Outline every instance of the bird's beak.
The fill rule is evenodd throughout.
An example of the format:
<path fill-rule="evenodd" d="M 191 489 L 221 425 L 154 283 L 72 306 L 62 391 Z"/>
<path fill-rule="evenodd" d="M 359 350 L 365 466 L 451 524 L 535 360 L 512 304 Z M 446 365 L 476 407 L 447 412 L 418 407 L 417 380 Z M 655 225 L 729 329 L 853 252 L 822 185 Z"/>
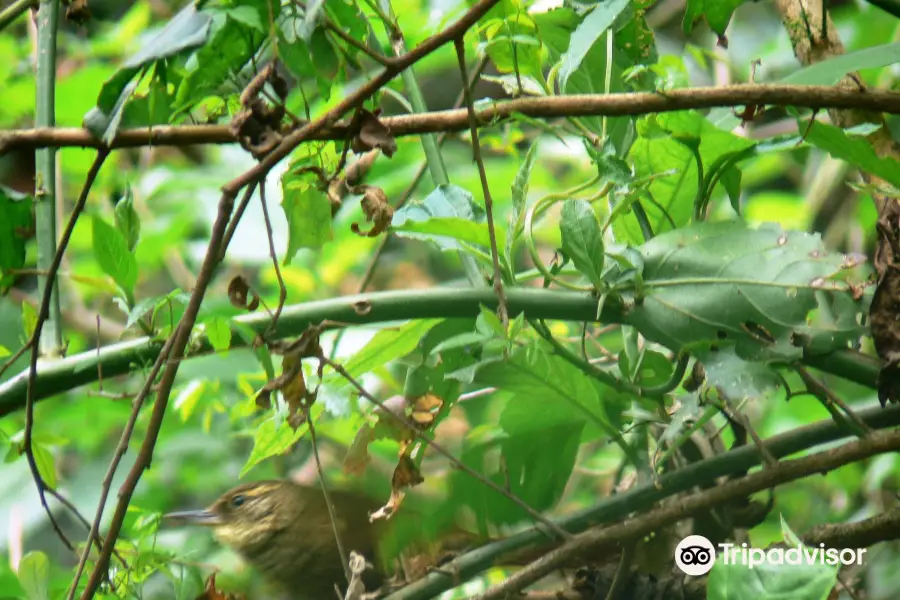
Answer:
<path fill-rule="evenodd" d="M 219 515 L 208 510 L 194 510 L 192 511 L 183 511 L 170 513 L 163 515 L 163 520 L 169 525 L 175 526 L 190 525 L 216 526 L 222 524 L 222 520 Z"/>

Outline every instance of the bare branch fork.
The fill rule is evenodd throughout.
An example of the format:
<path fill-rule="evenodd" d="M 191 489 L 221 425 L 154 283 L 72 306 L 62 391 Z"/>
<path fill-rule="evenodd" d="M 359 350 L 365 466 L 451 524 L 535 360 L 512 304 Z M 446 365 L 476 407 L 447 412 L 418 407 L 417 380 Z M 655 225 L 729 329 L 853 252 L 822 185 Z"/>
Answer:
<path fill-rule="evenodd" d="M 683 110 L 760 105 L 817 109 L 855 109 L 900 115 L 900 93 L 883 90 L 860 91 L 834 87 L 766 84 L 740 84 L 729 86 L 670 90 L 663 93 L 634 93 L 571 95 L 499 101 L 475 107 L 478 127 L 485 127 L 518 114 L 541 119 L 598 116 L 633 116 Z M 120 130 L 109 147 L 113 149 L 150 146 L 181 146 L 199 144 L 228 144 L 237 142 L 228 125 L 175 125 Z M 0 154 L 13 150 L 47 147 L 104 147 L 103 143 L 83 128 L 34 128 L 0 131 Z M 470 126 L 467 108 L 380 118 L 395 137 L 464 130 Z M 304 134 L 303 141 L 346 140 L 349 133 L 349 122 L 337 120 L 349 111 L 343 104 L 328 114 L 338 113 Z M 396 60 L 396 66 L 387 68 L 360 91 L 365 90 L 367 98 L 402 70 L 420 58 L 419 53 L 427 42 Z M 295 134 L 291 135 L 290 149 L 297 145 Z M 452 36 L 440 42 L 451 42 Z"/>

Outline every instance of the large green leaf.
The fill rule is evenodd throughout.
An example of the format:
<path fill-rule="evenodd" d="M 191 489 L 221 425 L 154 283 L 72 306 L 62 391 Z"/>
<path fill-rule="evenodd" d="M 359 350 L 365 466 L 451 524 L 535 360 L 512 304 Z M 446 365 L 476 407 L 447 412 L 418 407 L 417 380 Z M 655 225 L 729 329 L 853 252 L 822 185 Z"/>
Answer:
<path fill-rule="evenodd" d="M 50 567 L 48 558 L 43 552 L 33 551 L 22 557 L 18 567 L 18 578 L 28 600 L 49 600 Z"/>
<path fill-rule="evenodd" d="M 843 288 L 829 279 L 844 267 L 855 264 L 842 254 L 826 252 L 818 235 L 792 231 L 788 233 L 773 225 L 752 229 L 741 221 L 703 223 L 658 236 L 639 249 L 644 262 L 643 275 L 644 296 L 627 313 L 627 322 L 637 327 L 643 335 L 674 350 L 693 345 L 737 343 L 738 355 L 757 357 L 761 345 L 787 355 L 800 352 L 787 341 L 793 331 L 805 327 L 808 313 L 817 306 L 816 291 Z"/>
<path fill-rule="evenodd" d="M 566 90 L 568 81 L 571 75 L 580 68 L 589 51 L 598 40 L 612 25 L 621 12 L 629 6 L 629 0 L 609 0 L 609 1 L 597 4 L 584 18 L 572 33 L 568 48 L 563 58 L 559 73 L 559 85 L 562 90 Z"/>
<path fill-rule="evenodd" d="M 832 125 L 816 122 L 807 130 L 805 141 L 828 152 L 834 157 L 845 161 L 857 167 L 863 171 L 881 178 L 889 182 L 896 187 L 900 187 L 900 163 L 893 158 L 885 157 L 879 157 L 875 152 L 870 142 L 864 138 L 878 127 L 871 124 L 865 124 L 849 130 L 843 130 Z"/>
<path fill-rule="evenodd" d="M 153 63 L 174 57 L 185 51 L 202 46 L 208 39 L 212 16 L 209 12 L 198 10 L 192 1 L 169 21 L 161 31 L 141 47 L 139 51 L 127 60 L 111 79 L 104 84 L 98 97 L 97 106 L 85 116 L 85 126 L 89 128 L 94 135 L 107 141 L 115 137 L 117 123 L 120 121 L 126 100 L 133 90 L 132 81 L 138 73 L 150 67 Z"/>
<path fill-rule="evenodd" d="M 477 383 L 498 388 L 510 394 L 499 417 L 499 427 L 485 424 L 469 433 L 462 459 L 537 510 L 548 510 L 559 500 L 572 471 L 585 426 L 596 433 L 598 422 L 601 429 L 611 429 L 599 388 L 593 381 L 563 359 L 547 353 L 539 345 L 517 350 L 507 360 L 488 363 L 480 368 L 475 377 Z M 463 473 L 452 475 L 451 486 L 454 500 L 474 507 L 482 523 L 514 523 L 527 517 L 521 509 L 500 495 L 486 488 Z"/>
<path fill-rule="evenodd" d="M 289 265 L 298 251 L 303 248 L 318 249 L 333 238 L 332 227 L 332 210 L 331 203 L 325 194 L 317 188 L 312 177 L 297 175 L 288 170 L 282 178 L 282 200 L 281 205 L 288 223 L 288 244 L 283 263 Z"/>
<path fill-rule="evenodd" d="M 269 2 L 276 18 L 281 4 L 272 0 L 238 0 L 234 7 L 215 11 L 209 42 L 196 51 L 189 62 L 191 68 L 182 80 L 176 93 L 175 110 L 182 111 L 215 92 L 250 61 L 268 35 L 268 29 L 259 30 L 254 22 L 269 23 Z M 256 20 L 248 19 L 247 11 L 257 12 Z"/>
<path fill-rule="evenodd" d="M 8 270 L 19 269 L 24 266 L 26 254 L 25 246 L 27 239 L 32 236 L 34 227 L 31 207 L 32 203 L 30 197 L 18 194 L 0 185 L 0 293 L 13 281 L 13 276 L 8 274 Z"/>

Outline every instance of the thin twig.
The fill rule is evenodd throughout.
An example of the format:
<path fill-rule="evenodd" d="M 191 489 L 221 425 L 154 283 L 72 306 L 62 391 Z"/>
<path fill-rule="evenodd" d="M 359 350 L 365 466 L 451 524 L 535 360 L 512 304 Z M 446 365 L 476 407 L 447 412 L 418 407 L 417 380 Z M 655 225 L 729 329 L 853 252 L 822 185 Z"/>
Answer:
<path fill-rule="evenodd" d="M 39 471 L 33 451 L 33 441 L 35 386 L 39 348 L 38 344 L 44 323 L 48 317 L 56 275 L 78 219 L 85 206 L 89 192 L 109 152 L 100 149 L 86 176 L 85 182 L 61 238 L 48 270 L 47 284 L 44 288 L 35 328 L 27 345 L 30 346 L 30 362 L 28 374 L 25 408 L 24 440 L 22 450 L 25 455 L 39 494 L 40 501 L 55 531 L 67 548 L 74 551 L 74 547 L 60 528 L 48 505 L 45 493 L 48 487 Z"/>
<path fill-rule="evenodd" d="M 322 467 L 318 450 L 314 425 L 310 410 L 307 406 L 307 422 L 310 434 L 311 442 L 319 480 L 328 511 L 330 520 L 340 559 L 348 585 L 351 581 L 352 577 L 347 554 L 345 549 L 338 529 L 336 512 L 328 488 L 324 471 Z"/>
<path fill-rule="evenodd" d="M 473 158 L 478 167 L 484 198 L 493 268 L 493 287 L 498 299 L 498 315 L 506 332 L 509 328 L 509 315 L 502 280 L 493 213 L 493 204 L 486 172 L 481 153 L 478 131 L 478 126 L 471 91 L 469 85 L 465 57 L 464 37 L 460 37 L 454 40 L 469 118 L 472 141 Z"/>
<path fill-rule="evenodd" d="M 568 539 L 573 536 L 535 510 L 517 496 L 470 468 L 436 442 L 423 433 L 417 425 L 401 414 L 397 414 L 367 391 L 356 378 L 349 373 L 339 364 L 325 357 L 321 357 L 323 361 L 348 381 L 352 386 L 356 388 L 360 395 L 380 408 L 399 423 L 407 427 L 415 436 L 429 447 L 446 458 L 455 466 L 480 482 L 513 502 L 528 513 L 531 517 L 548 528 L 562 539 Z"/>
<path fill-rule="evenodd" d="M 242 197 L 225 233 L 221 249 L 221 253 L 217 260 L 221 261 L 224 260 L 226 251 L 229 246 L 237 228 L 257 186 L 256 183 L 247 186 Z"/>
<path fill-rule="evenodd" d="M 826 404 L 832 404 L 838 406 L 854 425 L 856 429 L 864 435 L 867 435 L 873 431 L 863 422 L 859 418 L 841 398 L 825 385 L 811 374 L 806 368 L 798 366 L 795 369 L 807 387 L 807 390 Z"/>
<path fill-rule="evenodd" d="M 143 473 L 149 466 L 178 369 L 200 309 L 201 303 L 225 248 L 222 244 L 234 207 L 235 194 L 223 192 L 210 236 L 210 241 L 191 297 L 175 330 L 164 346 L 169 351 L 162 353 L 154 366 L 154 370 L 135 401 L 136 406 L 145 397 L 161 364 L 165 361 L 165 368 L 160 379 L 157 395 L 147 425 L 147 430 L 137 456 L 119 491 L 119 500 L 110 522 L 109 529 L 81 598 L 85 600 L 92 598 L 105 575 L 109 562 L 111 551 L 120 532 L 134 491 Z M 78 581 L 78 576 L 72 584 L 69 599 L 73 597 Z M 98 525 L 102 510 L 101 503 L 94 525 Z M 259 182 L 254 178 L 248 185 Z M 79 577 L 84 566 L 79 566 Z"/>
<path fill-rule="evenodd" d="M 279 288 L 279 299 L 277 308 L 269 325 L 268 332 L 274 332 L 277 327 L 277 323 L 286 301 L 287 292 L 281 272 L 274 244 L 273 234 L 273 230 L 267 206 L 267 202 L 265 194 L 265 179 L 263 179 L 259 185 L 261 205 L 265 223 L 269 248 L 270 256 L 277 280 Z"/>

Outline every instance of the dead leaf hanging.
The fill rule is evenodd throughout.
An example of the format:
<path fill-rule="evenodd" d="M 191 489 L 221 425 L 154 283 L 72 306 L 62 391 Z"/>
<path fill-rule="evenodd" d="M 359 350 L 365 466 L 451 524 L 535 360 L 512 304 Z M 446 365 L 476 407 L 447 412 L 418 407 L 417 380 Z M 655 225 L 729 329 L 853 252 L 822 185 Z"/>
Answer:
<path fill-rule="evenodd" d="M 362 189 L 363 197 L 361 201 L 361 205 L 367 222 L 374 222 L 373 227 L 367 232 L 362 232 L 358 223 L 351 223 L 351 230 L 358 235 L 365 237 L 374 237 L 385 231 L 391 224 L 394 212 L 388 201 L 387 197 L 381 188 L 373 186 L 359 186 L 357 190 Z"/>
<path fill-rule="evenodd" d="M 375 149 L 380 149 L 383 154 L 389 158 L 396 152 L 397 148 L 396 142 L 387 126 L 379 119 L 380 109 L 373 112 L 361 108 L 359 116 L 359 131 L 353 138 L 351 142 L 351 148 L 355 153 L 360 154 Z"/>

